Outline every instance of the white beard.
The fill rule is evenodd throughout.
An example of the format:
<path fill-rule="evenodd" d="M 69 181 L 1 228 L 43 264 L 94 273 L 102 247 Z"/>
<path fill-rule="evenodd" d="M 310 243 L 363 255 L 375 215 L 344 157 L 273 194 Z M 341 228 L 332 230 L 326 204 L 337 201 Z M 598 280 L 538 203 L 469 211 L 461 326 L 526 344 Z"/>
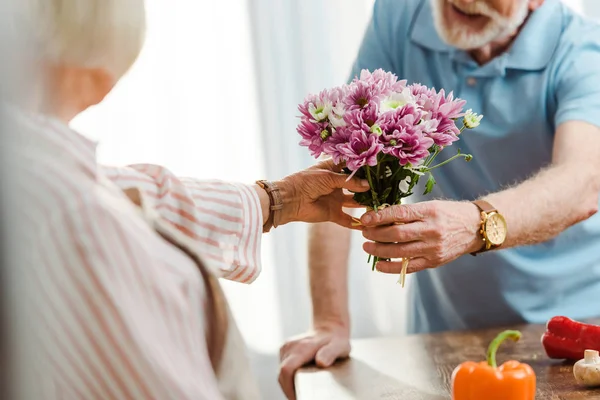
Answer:
<path fill-rule="evenodd" d="M 452 46 L 465 50 L 472 50 L 486 45 L 498 39 L 509 36 L 517 30 L 523 23 L 527 17 L 529 12 L 528 6 L 529 0 L 521 0 L 516 14 L 508 18 L 504 17 L 485 3 L 480 1 L 472 5 L 475 11 L 490 18 L 488 24 L 484 27 L 483 31 L 476 34 L 470 33 L 468 28 L 448 21 L 444 15 L 444 11 L 445 3 L 449 0 L 431 0 L 434 22 L 437 31 L 440 37 L 447 43 Z"/>

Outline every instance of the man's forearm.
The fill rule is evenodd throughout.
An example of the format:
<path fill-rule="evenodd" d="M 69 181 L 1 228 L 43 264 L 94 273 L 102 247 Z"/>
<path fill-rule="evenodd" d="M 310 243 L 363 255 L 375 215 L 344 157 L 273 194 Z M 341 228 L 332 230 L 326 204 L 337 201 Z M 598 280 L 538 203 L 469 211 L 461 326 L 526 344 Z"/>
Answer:
<path fill-rule="evenodd" d="M 313 307 L 313 319 L 315 325 L 328 323 L 341 324 L 344 328 L 349 329 L 348 295 L 348 261 L 351 235 L 351 231 L 331 223 L 324 223 L 311 226 L 309 233 L 309 258 L 310 284 Z"/>
<path fill-rule="evenodd" d="M 510 247 L 540 243 L 553 238 L 569 227 L 588 218 L 597 212 L 598 206 L 598 173 L 582 165 L 572 164 L 551 166 L 530 179 L 513 188 L 492 194 L 484 197 L 505 216 L 508 226 L 508 235 L 505 243 L 502 247 Z"/>

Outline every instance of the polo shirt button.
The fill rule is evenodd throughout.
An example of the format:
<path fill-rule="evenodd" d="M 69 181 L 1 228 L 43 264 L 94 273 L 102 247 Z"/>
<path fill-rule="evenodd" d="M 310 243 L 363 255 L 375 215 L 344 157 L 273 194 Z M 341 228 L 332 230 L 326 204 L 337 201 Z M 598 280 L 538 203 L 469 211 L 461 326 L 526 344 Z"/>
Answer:
<path fill-rule="evenodd" d="M 477 83 L 477 79 L 473 77 L 469 77 L 467 80 L 467 84 L 470 86 L 475 86 Z"/>

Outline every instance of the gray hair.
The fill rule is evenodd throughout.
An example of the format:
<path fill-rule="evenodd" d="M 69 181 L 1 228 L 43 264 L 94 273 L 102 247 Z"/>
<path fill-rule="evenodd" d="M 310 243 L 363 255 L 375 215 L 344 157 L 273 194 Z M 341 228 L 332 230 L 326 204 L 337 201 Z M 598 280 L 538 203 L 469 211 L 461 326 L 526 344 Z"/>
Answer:
<path fill-rule="evenodd" d="M 17 18 L 13 20 L 16 29 L 22 31 L 32 46 L 33 55 L 39 62 L 90 68 L 103 68 L 113 74 L 116 80 L 121 78 L 136 60 L 143 46 L 145 36 L 146 22 L 144 0 L 13 0 L 16 7 Z"/>

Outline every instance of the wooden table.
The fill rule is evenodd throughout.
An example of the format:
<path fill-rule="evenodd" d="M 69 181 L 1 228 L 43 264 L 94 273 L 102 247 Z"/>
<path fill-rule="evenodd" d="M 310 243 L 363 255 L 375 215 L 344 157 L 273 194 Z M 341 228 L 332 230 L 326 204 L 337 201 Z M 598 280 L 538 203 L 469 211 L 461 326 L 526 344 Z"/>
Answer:
<path fill-rule="evenodd" d="M 366 339 L 353 341 L 353 347 L 350 359 L 338 363 L 329 369 L 319 369 L 315 367 L 305 367 L 296 374 L 296 388 L 298 400 L 340 400 L 355 399 L 374 400 L 378 399 L 429 400 L 450 399 L 452 370 L 460 363 L 467 360 L 480 361 L 485 359 L 485 352 L 489 343 L 502 329 L 446 333 L 389 338 Z M 520 330 L 524 337 L 517 343 L 507 341 L 501 346 L 497 356 L 498 365 L 511 358 L 530 364 L 537 374 L 537 400 L 551 400 L 600 399 L 600 389 L 585 389 L 576 385 L 572 373 L 572 363 L 548 359 L 539 340 L 546 327 L 539 325 L 528 325 L 510 328 Z"/>

